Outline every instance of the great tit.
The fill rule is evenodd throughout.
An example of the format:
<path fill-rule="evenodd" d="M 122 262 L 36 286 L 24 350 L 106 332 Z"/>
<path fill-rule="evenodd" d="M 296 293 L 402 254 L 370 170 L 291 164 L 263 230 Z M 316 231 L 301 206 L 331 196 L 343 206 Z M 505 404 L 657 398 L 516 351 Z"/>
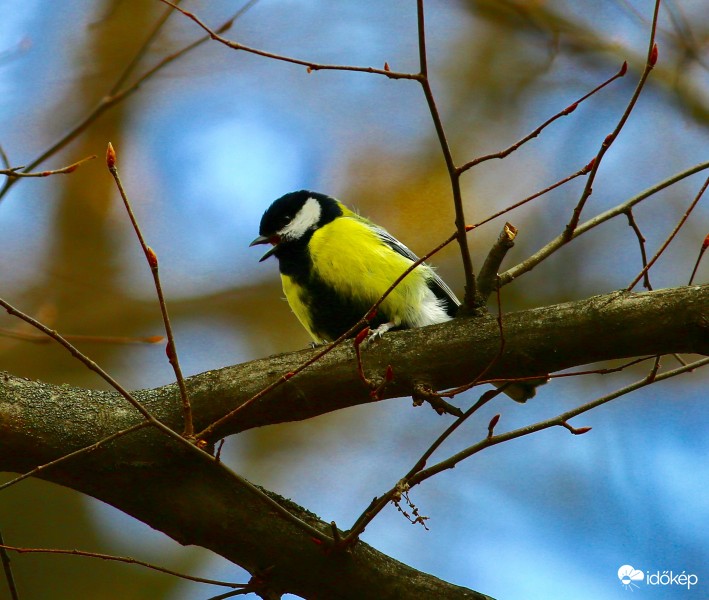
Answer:
<path fill-rule="evenodd" d="M 323 194 L 303 190 L 284 195 L 273 203 L 262 216 L 258 237 L 250 245 L 270 243 L 274 246 L 263 255 L 262 261 L 273 255 L 278 258 L 284 293 L 291 308 L 316 344 L 331 342 L 356 324 L 392 284 L 417 258 L 415 254 L 383 229 L 352 211 L 335 199 Z M 450 320 L 455 314 L 461 302 L 428 264 L 420 264 L 383 301 L 370 325 L 377 336 L 390 329 L 420 327 Z"/>
<path fill-rule="evenodd" d="M 392 284 L 418 258 L 413 252 L 382 228 L 352 211 L 336 199 L 320 193 L 302 190 L 287 194 L 276 200 L 265 212 L 260 222 L 259 235 L 250 245 L 273 244 L 259 261 L 274 256 L 278 259 L 284 293 L 292 310 L 316 344 L 332 342 L 359 321 Z M 448 321 L 454 317 L 461 302 L 430 266 L 422 263 L 400 282 L 381 304 L 370 324 L 376 336 L 389 330 L 420 327 Z M 521 384 L 506 384 L 504 391 L 513 399 L 522 402 L 533 395 L 533 388 Z"/>

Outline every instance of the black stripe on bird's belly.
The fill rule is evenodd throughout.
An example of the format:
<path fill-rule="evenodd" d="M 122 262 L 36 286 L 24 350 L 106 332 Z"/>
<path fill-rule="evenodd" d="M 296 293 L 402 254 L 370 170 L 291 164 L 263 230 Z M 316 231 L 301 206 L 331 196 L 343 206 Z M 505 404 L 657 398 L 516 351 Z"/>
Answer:
<path fill-rule="evenodd" d="M 279 267 L 282 274 L 290 277 L 299 288 L 300 299 L 308 308 L 310 325 L 310 329 L 321 338 L 332 341 L 348 330 L 364 316 L 373 303 L 355 299 L 338 292 L 313 273 L 311 256 L 306 245 L 313 233 L 309 232 L 299 240 L 283 243 L 278 247 L 275 253 L 279 260 Z M 375 328 L 390 321 L 389 316 L 380 309 L 370 323 L 370 327 Z"/>
<path fill-rule="evenodd" d="M 308 282 L 303 287 L 301 299 L 308 307 L 311 321 L 311 329 L 319 336 L 330 341 L 334 340 L 344 333 L 365 316 L 373 303 L 355 299 L 337 292 L 330 286 L 316 276 L 311 276 Z M 389 317 L 380 310 L 368 325 L 373 329 L 389 321 Z M 360 328 L 351 334 L 351 337 L 355 335 Z"/>

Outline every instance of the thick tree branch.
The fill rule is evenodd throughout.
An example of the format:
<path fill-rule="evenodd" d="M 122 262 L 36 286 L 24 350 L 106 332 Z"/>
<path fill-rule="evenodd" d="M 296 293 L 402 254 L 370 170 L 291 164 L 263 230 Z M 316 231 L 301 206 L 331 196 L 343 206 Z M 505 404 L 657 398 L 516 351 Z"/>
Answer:
<path fill-rule="evenodd" d="M 615 292 L 583 300 L 506 314 L 504 318 L 505 350 L 486 376 L 511 378 L 544 374 L 597 361 L 657 354 L 680 353 L 709 354 L 709 284 L 639 293 Z M 383 391 L 383 398 L 410 396 L 422 382 L 439 391 L 468 383 L 489 364 L 499 351 L 498 322 L 490 316 L 461 319 L 422 329 L 390 333 L 364 352 L 364 369 L 375 381 L 391 363 L 395 378 Z M 238 414 L 236 419 L 218 432 L 219 437 L 270 424 L 302 420 L 340 409 L 374 401 L 358 373 L 353 345 L 346 343 Z M 188 389 L 194 405 L 195 427 L 205 427 L 308 359 L 317 350 L 305 349 L 200 374 L 188 379 Z M 43 393 L 51 397 L 51 405 L 40 399 L 24 398 L 33 416 L 46 419 L 42 428 L 51 427 L 54 409 L 76 424 L 70 431 L 62 427 L 50 436 L 65 451 L 76 446 L 70 436 L 96 441 L 95 434 L 110 434 L 139 422 L 140 417 L 117 393 L 46 386 Z M 161 421 L 179 427 L 179 396 L 175 384 L 137 392 L 133 395 Z M 80 424 L 90 419 L 88 430 L 83 431 Z M 106 427 L 96 432 L 96 419 Z M 45 404 L 49 414 L 43 415 Z"/>
<path fill-rule="evenodd" d="M 219 464 L 200 462 L 175 441 L 148 427 L 103 445 L 91 452 L 42 471 L 42 477 L 94 496 L 168 534 L 181 543 L 205 546 L 254 572 L 269 568 L 274 587 L 307 597 L 362 598 L 375 589 L 379 598 L 484 598 L 480 594 L 454 586 L 414 570 L 359 542 L 348 552 L 332 552 L 274 511 L 271 505 L 225 476 Z M 617 292 L 585 300 L 507 314 L 504 319 L 505 349 L 487 375 L 506 377 L 534 375 L 607 359 L 678 352 L 709 354 L 709 284 L 641 293 Z M 0 373 L 0 470 L 24 472 L 139 422 L 142 416 L 114 391 L 95 391 L 43 384 Z M 409 395 L 417 384 L 425 383 L 438 390 L 470 382 L 499 351 L 499 328 L 493 317 L 458 319 L 439 326 L 390 334 L 362 354 L 367 377 L 376 378 L 390 362 L 396 379 L 383 389 L 386 397 Z M 225 435 L 272 423 L 302 419 L 373 400 L 358 374 L 353 348 L 347 343 L 244 410 L 218 433 Z M 204 373 L 188 379 L 197 427 L 202 427 L 244 402 L 265 385 L 293 369 L 314 351 L 305 350 Z M 134 393 L 136 398 L 156 417 L 175 428 L 182 426 L 179 390 L 173 385 Z M 314 528 L 331 535 L 330 525 L 286 499 L 273 498 Z"/>
<path fill-rule="evenodd" d="M 688 353 L 709 354 L 709 285 L 636 293 L 616 292 L 579 301 L 506 314 L 504 319 L 505 351 L 485 377 L 519 377 L 537 375 L 603 360 L 669 353 Z M 393 366 L 394 380 L 383 391 L 383 398 L 411 396 L 418 384 L 424 383 L 437 390 L 459 386 L 471 381 L 490 364 L 499 351 L 499 332 L 496 320 L 491 317 L 457 319 L 448 323 L 423 329 L 392 333 L 364 353 L 365 370 L 374 379 L 381 376 L 389 363 Z M 350 344 L 336 350 L 239 414 L 236 420 L 219 432 L 221 436 L 272 423 L 305 419 L 339 409 L 372 401 L 368 389 L 359 379 L 355 354 Z M 200 419 L 212 420 L 246 400 L 263 387 L 296 367 L 312 354 L 313 350 L 303 350 L 206 373 L 190 379 L 190 394 Z"/>

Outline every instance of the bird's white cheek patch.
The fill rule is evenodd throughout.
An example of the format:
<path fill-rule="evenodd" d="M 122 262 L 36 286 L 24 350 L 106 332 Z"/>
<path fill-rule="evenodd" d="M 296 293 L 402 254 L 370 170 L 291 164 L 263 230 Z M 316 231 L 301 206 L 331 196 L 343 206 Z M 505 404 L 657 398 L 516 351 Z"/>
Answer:
<path fill-rule="evenodd" d="M 308 198 L 300 210 L 288 225 L 278 232 L 281 238 L 289 240 L 295 240 L 300 238 L 310 229 L 314 229 L 319 221 L 322 209 L 320 204 L 315 198 Z"/>

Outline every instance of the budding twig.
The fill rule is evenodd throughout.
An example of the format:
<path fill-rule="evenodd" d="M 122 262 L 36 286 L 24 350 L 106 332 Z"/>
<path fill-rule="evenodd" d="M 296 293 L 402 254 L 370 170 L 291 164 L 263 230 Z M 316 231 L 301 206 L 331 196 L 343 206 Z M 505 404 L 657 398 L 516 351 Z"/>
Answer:
<path fill-rule="evenodd" d="M 695 276 L 698 270 L 698 268 L 703 256 L 709 246 L 709 233 L 703 241 L 695 264 L 689 279 L 688 285 L 692 285 Z"/>
<path fill-rule="evenodd" d="M 626 212 L 631 208 L 656 194 L 660 191 L 673 185 L 679 181 L 709 168 L 709 161 L 696 165 L 669 178 L 662 181 L 630 199 L 592 218 L 575 228 L 572 236 L 569 240 L 563 232 L 535 253 L 520 263 L 501 274 L 501 286 L 506 285 L 521 275 L 531 270 L 570 241 L 609 220 Z"/>
<path fill-rule="evenodd" d="M 564 239 L 569 240 L 571 239 L 579 223 L 581 213 L 587 201 L 591 194 L 596 175 L 606 152 L 617 138 L 634 108 L 649 75 L 656 63 L 658 54 L 657 46 L 655 42 L 660 0 L 656 0 L 653 15 L 649 43 L 649 47 L 645 67 L 632 96 L 613 131 L 605 137 L 598 152 L 581 196 L 563 233 Z"/>
<path fill-rule="evenodd" d="M 458 171 L 462 173 L 483 162 L 494 159 L 503 159 L 529 141 L 535 138 L 547 127 L 555 121 L 560 118 L 568 115 L 575 111 L 578 105 L 607 86 L 614 81 L 624 76 L 627 71 L 627 62 L 624 62 L 618 71 L 610 78 L 547 120 L 530 133 L 509 147 L 501 151 L 476 158 L 459 167 Z"/>
<path fill-rule="evenodd" d="M 323 64 L 274 53 L 255 48 L 227 39 L 220 35 L 220 30 L 214 30 L 208 26 L 193 13 L 180 8 L 177 4 L 168 0 L 159 0 L 165 4 L 172 7 L 194 22 L 208 34 L 209 38 L 234 50 L 241 51 L 267 58 L 306 67 L 308 73 L 321 70 L 349 71 L 383 75 L 391 79 L 416 79 L 418 75 L 392 71 L 385 68 L 381 69 L 370 67 L 362 67 L 346 65 Z"/>
<path fill-rule="evenodd" d="M 465 291 L 461 314 L 474 311 L 476 303 L 476 282 L 467 237 L 467 231 L 460 182 L 460 173 L 455 164 L 452 153 L 430 83 L 428 75 L 424 5 L 423 0 L 417 0 L 417 23 L 419 58 L 419 72 L 417 79 L 422 88 L 436 132 L 449 176 L 455 213 L 456 237 L 460 250 L 465 279 Z"/>
<path fill-rule="evenodd" d="M 10 178 L 27 178 L 46 177 L 59 174 L 68 174 L 72 173 L 85 163 L 96 158 L 96 155 L 91 155 L 67 166 L 53 170 L 48 170 L 36 172 L 28 171 L 23 171 L 26 167 L 22 166 L 0 169 L 0 175 L 4 175 Z"/>
<path fill-rule="evenodd" d="M 107 166 L 115 182 L 132 225 L 151 270 L 166 333 L 168 339 L 166 349 L 167 356 L 175 374 L 182 401 L 184 424 L 184 436 L 191 439 L 194 434 L 192 411 L 186 386 L 179 362 L 172 329 L 159 275 L 159 266 L 157 257 L 153 249 L 148 246 L 145 240 L 119 176 L 116 164 L 116 154 L 111 142 L 107 148 L 106 160 Z"/>
<path fill-rule="evenodd" d="M 630 291 L 655 263 L 666 249 L 685 223 L 691 213 L 698 203 L 709 185 L 709 176 L 702 186 L 690 205 L 668 237 L 654 256 L 644 267 L 640 273 L 636 277 L 627 288 L 627 291 Z"/>
<path fill-rule="evenodd" d="M 635 233 L 639 243 L 643 268 L 644 270 L 647 266 L 647 257 L 645 244 L 646 240 L 636 222 L 633 216 L 632 207 L 625 212 L 629 225 Z M 647 290 L 652 290 L 652 286 L 649 279 L 649 274 L 646 269 L 643 275 L 643 285 Z"/>

